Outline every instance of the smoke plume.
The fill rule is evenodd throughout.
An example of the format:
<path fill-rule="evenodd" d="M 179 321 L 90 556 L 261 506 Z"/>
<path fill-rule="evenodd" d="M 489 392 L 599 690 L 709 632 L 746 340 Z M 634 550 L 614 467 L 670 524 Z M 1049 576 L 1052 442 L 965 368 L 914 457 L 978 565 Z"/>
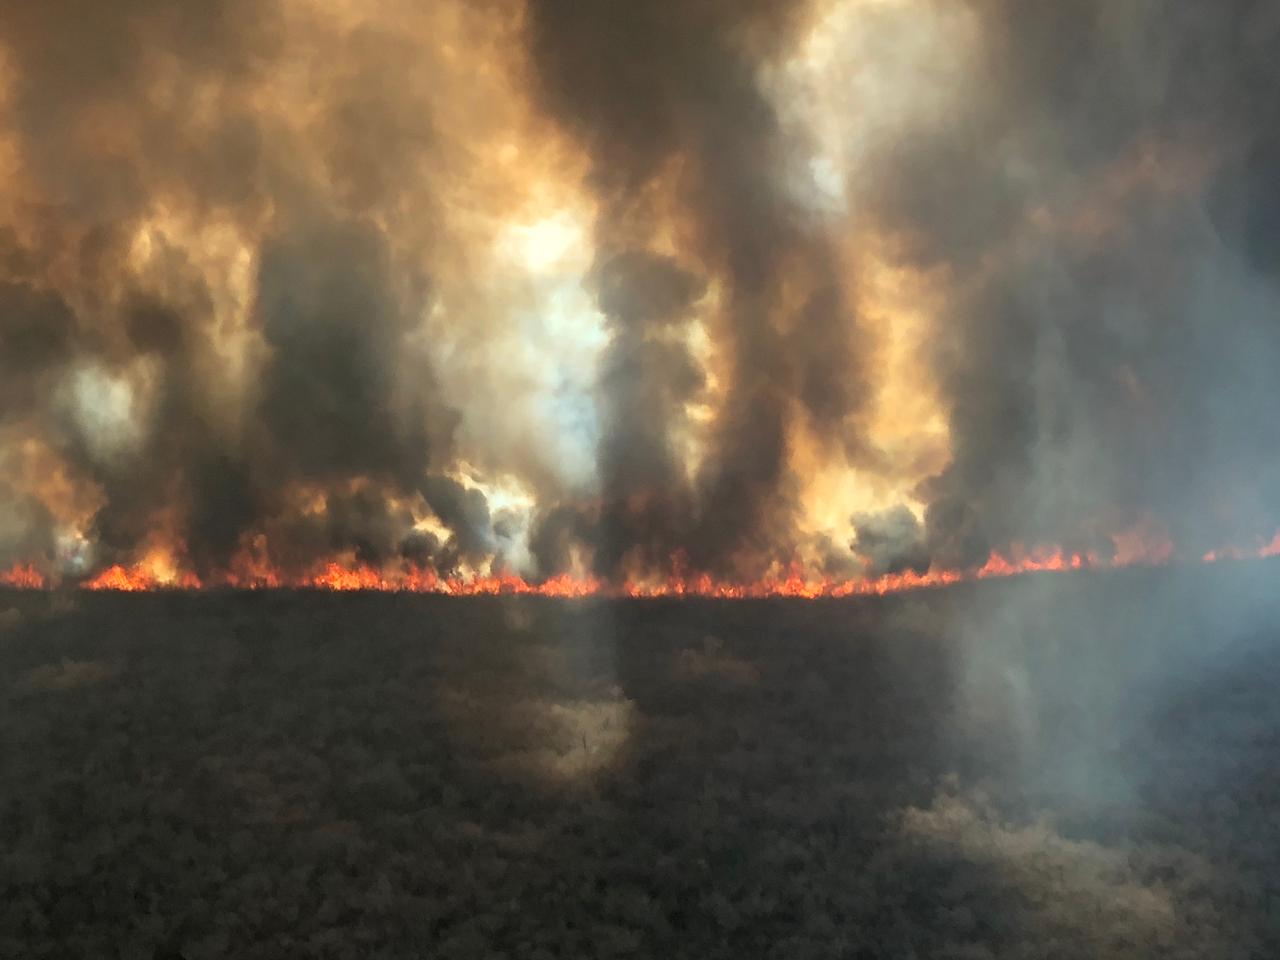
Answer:
<path fill-rule="evenodd" d="M 1268 540 L 1280 525 L 1280 422 L 1274 372 L 1280 359 L 1280 193 L 1279 15 L 1261 1 L 1028 5 L 1001 0 L 766 0 L 606 5 L 539 0 L 220 3 L 0 4 L 0 567 L 31 562 L 52 578 L 85 579 L 114 564 L 241 583 L 338 565 L 537 577 L 569 572 L 619 581 L 695 572 L 740 581 L 795 568 L 917 575 L 1043 548 L 1107 560 L 1167 542 L 1181 556 Z"/>

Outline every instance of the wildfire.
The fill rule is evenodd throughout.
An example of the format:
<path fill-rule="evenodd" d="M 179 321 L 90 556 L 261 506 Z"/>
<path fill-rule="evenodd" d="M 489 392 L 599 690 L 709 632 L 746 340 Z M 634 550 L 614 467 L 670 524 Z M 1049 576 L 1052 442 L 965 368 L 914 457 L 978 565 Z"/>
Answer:
<path fill-rule="evenodd" d="M 84 589 L 98 591 L 137 592 L 165 589 L 198 590 L 203 587 L 203 583 L 194 573 L 188 572 L 176 573 L 171 576 L 160 575 L 149 566 L 141 565 L 127 568 L 117 564 L 109 567 L 81 585 Z"/>
<path fill-rule="evenodd" d="M 1280 556 L 1280 530 L 1267 542 L 1259 542 L 1252 550 L 1231 546 L 1206 552 L 1201 558 L 1204 563 L 1213 563 L 1225 560 L 1238 560 L 1249 559 L 1253 557 L 1264 558 Z"/>
<path fill-rule="evenodd" d="M 769 576 L 747 583 L 718 579 L 708 574 L 674 574 L 662 580 L 609 582 L 600 578 L 563 574 L 535 583 L 515 574 L 503 573 L 482 575 L 443 577 L 429 570 L 380 571 L 367 566 L 347 566 L 331 561 L 313 573 L 285 584 L 292 588 L 338 591 L 394 591 L 462 596 L 503 595 L 534 595 L 559 598 L 612 597 L 648 598 L 689 597 L 720 599 L 741 599 L 775 597 L 811 598 L 877 595 L 947 585 L 967 578 L 958 571 L 907 572 L 872 578 L 850 579 L 813 578 L 798 567 L 792 567 L 786 574 Z"/>
<path fill-rule="evenodd" d="M 45 577 L 34 565 L 18 565 L 6 571 L 0 571 L 0 586 L 18 589 L 43 589 L 48 585 Z"/>
<path fill-rule="evenodd" d="M 1026 573 L 1045 571 L 1057 572 L 1105 567 L 1121 567 L 1144 563 L 1135 556 L 1126 557 L 1123 561 L 1118 557 L 1106 562 L 1101 561 L 1096 553 L 1066 553 L 1059 549 L 1048 551 L 1036 551 L 1023 555 L 1018 551 L 1013 552 L 1014 559 L 1007 558 L 999 552 L 993 551 L 984 565 L 976 571 L 975 577 L 979 579 L 1013 576 Z M 1144 565 L 1162 565 L 1169 557 L 1164 555 L 1162 559 L 1148 559 Z"/>
<path fill-rule="evenodd" d="M 83 585 L 88 590 L 104 590 L 124 592 L 137 592 L 153 589 L 158 585 L 141 571 L 128 569 L 120 565 L 114 565 L 109 567 Z"/>
<path fill-rule="evenodd" d="M 908 570 L 871 577 L 836 578 L 817 575 L 796 564 L 747 582 L 719 578 L 704 572 L 688 572 L 682 555 L 672 558 L 672 572 L 665 577 L 625 579 L 615 582 L 583 574 L 562 574 L 537 582 L 509 572 L 442 575 L 433 570 L 404 565 L 379 568 L 354 561 L 350 556 L 331 559 L 294 576 L 272 567 L 263 542 L 251 542 L 225 572 L 203 579 L 174 562 L 172 553 L 152 552 L 136 565 L 111 565 L 78 585 L 82 590 L 127 592 L 217 589 L 280 589 L 430 593 L 455 596 L 532 595 L 557 598 L 589 597 L 746 599 L 780 597 L 809 599 L 877 595 L 941 587 L 967 581 L 1018 576 L 1032 573 L 1112 569 L 1131 566 L 1160 566 L 1173 562 L 1178 555 L 1165 537 L 1148 540 L 1116 537 L 1114 555 L 1104 558 L 1095 553 L 1067 552 L 1058 548 L 1025 550 L 1015 545 L 1003 552 L 992 552 L 984 564 L 967 570 L 953 569 Z M 1199 562 L 1208 563 L 1280 556 L 1279 531 L 1269 541 L 1260 539 L 1250 548 L 1231 546 L 1203 553 Z M 57 581 L 32 564 L 20 564 L 0 573 L 0 588 L 45 590 Z"/>
<path fill-rule="evenodd" d="M 1169 562 L 1175 556 L 1175 546 L 1163 531 L 1156 530 L 1144 524 L 1112 536 L 1114 548 L 1114 565 L 1119 566 L 1146 565 L 1162 565 Z"/>

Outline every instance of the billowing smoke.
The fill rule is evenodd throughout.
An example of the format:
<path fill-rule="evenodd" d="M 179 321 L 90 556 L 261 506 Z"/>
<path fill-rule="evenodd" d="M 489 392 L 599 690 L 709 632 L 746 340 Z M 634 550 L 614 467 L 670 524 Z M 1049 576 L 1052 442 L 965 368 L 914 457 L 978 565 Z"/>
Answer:
<path fill-rule="evenodd" d="M 605 502 L 599 523 L 596 565 L 603 573 L 616 573 L 629 552 L 638 551 L 645 568 L 661 567 L 692 533 L 692 496 L 678 449 L 673 446 L 672 429 L 684 416 L 685 407 L 705 389 L 704 375 L 684 345 L 672 336 L 699 290 L 698 280 L 666 259 L 631 251 L 614 256 L 599 271 L 597 300 L 609 323 L 612 336 L 600 366 L 599 401 L 604 427 L 598 453 L 601 482 Z"/>
<path fill-rule="evenodd" d="M 1280 263 L 1280 78 L 1273 54 L 1280 17 L 1262 1 L 1029 5 L 999 0 L 766 0 L 581 5 L 562 0 L 320 2 L 96 4 L 0 2 L 0 566 L 27 561 L 64 578 L 145 561 L 207 577 L 341 565 L 642 578 L 681 569 L 743 579 L 795 565 L 879 575 L 981 565 L 991 553 L 1047 546 L 1101 558 L 1125 551 L 1126 537 L 1169 540 L 1187 555 L 1272 534 L 1280 524 L 1280 417 L 1276 416 Z"/>
<path fill-rule="evenodd" d="M 656 2 L 586 9 L 563 0 L 536 0 L 529 8 L 532 54 L 548 109 L 585 144 L 593 159 L 588 181 L 599 199 L 596 249 L 610 258 L 603 264 L 599 303 L 616 327 L 604 374 L 608 435 L 602 442 L 604 570 L 612 571 L 632 547 L 650 562 L 654 551 L 686 550 L 699 568 L 720 568 L 745 550 L 766 554 L 784 543 L 793 518 L 785 489 L 788 427 L 802 411 L 836 431 L 857 406 L 861 374 L 853 344 L 854 322 L 842 303 L 825 237 L 786 196 L 784 162 L 788 148 L 777 116 L 756 79 L 761 62 L 778 55 L 807 21 L 808 3 L 697 4 L 678 8 Z M 655 190 L 671 193 L 691 259 L 716 282 L 719 306 L 706 321 L 717 339 L 728 381 L 700 475 L 688 490 L 681 466 L 671 462 L 670 431 L 702 384 L 685 350 L 650 335 L 645 327 L 672 322 L 696 288 L 681 266 L 654 258 L 658 216 L 646 209 Z"/>
<path fill-rule="evenodd" d="M 880 514 L 860 515 L 853 518 L 856 534 L 853 544 L 854 552 L 866 560 L 871 571 L 876 574 L 896 574 L 910 570 L 921 574 L 928 570 L 932 560 L 924 546 L 922 526 L 913 513 L 904 506 L 898 506 Z"/>
<path fill-rule="evenodd" d="M 875 171 L 874 213 L 909 262 L 950 277 L 950 297 L 937 321 L 931 361 L 949 412 L 952 462 L 924 485 L 930 554 L 950 563 L 980 562 L 990 549 L 1017 540 L 1091 549 L 1109 532 L 1148 516 L 1191 550 L 1276 527 L 1275 361 L 1279 344 L 1274 266 L 1275 172 L 1264 160 L 1277 135 L 1276 66 L 1267 49 L 1280 27 L 1271 4 L 1235 3 L 1209 11 L 1190 3 L 1049 5 L 984 2 L 973 5 L 982 36 L 980 61 L 961 109 L 887 146 Z"/>

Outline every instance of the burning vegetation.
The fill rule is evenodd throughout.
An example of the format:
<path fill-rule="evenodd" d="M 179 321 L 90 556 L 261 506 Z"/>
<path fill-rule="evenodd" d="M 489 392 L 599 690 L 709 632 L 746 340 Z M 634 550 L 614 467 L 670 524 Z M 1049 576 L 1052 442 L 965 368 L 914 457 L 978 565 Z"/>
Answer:
<path fill-rule="evenodd" d="M 1280 5 L 1273 0 L 625 0 L 0 0 L 0 757 L 0 956 L 505 956 L 1250 958 L 1280 956 L 1280 858 L 1275 567 L 1280 544 Z"/>
<path fill-rule="evenodd" d="M 4 0 L 0 12 L 0 563 L 7 586 L 78 584 L 110 589 L 293 586 L 555 594 L 835 595 L 886 591 L 1008 572 L 1252 555 L 1280 524 L 1280 424 L 1273 413 L 1278 333 L 1275 16 L 1270 3 L 1234 0 L 1225 8 L 1102 3 L 1030 9 L 1007 1 L 752 0 L 748 3 L 582 5 L 561 0 L 174 3 L 136 0 L 100 16 L 79 0 L 40 5 Z"/>
<path fill-rule="evenodd" d="M 966 569 L 911 569 L 874 576 L 841 577 L 823 576 L 796 564 L 749 581 L 731 580 L 689 571 L 687 560 L 679 555 L 670 562 L 671 573 L 662 578 L 610 580 L 595 576 L 564 573 L 534 581 L 515 573 L 460 573 L 448 576 L 403 561 L 376 567 L 359 561 L 352 555 L 328 560 L 302 572 L 288 573 L 241 558 L 225 571 L 203 578 L 191 571 L 176 569 L 166 554 L 131 566 L 116 564 L 82 579 L 64 582 L 50 578 L 28 563 L 0 572 L 0 587 L 24 590 L 42 590 L 65 585 L 93 591 L 138 592 L 160 590 L 253 590 L 274 589 L 432 593 L 451 595 L 532 595 L 563 598 L 611 597 L 624 598 L 695 597 L 721 599 L 800 598 L 835 598 L 885 594 L 945 586 L 962 582 L 1037 573 L 1117 569 L 1134 566 L 1164 566 L 1176 560 L 1173 545 L 1163 539 L 1147 545 L 1132 538 L 1117 538 L 1114 553 L 1104 558 L 1095 553 L 1065 555 L 1061 549 L 992 553 L 982 566 Z M 1206 564 L 1280 556 L 1280 533 L 1270 541 L 1250 548 L 1231 547 L 1209 551 L 1195 561 Z"/>

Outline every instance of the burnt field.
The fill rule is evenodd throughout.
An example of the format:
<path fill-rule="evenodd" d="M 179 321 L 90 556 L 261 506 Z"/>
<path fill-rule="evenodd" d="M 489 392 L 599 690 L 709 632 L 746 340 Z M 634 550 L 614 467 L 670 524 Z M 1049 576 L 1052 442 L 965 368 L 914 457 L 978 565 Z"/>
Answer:
<path fill-rule="evenodd" d="M 1271 599 L 1280 568 L 1265 563 L 1197 569 L 1035 576 L 883 598 L 833 601 L 570 601 L 363 594 L 0 594 L 0 957 L 218 958 L 357 957 L 1266 957 L 1280 955 L 1280 620 Z"/>

